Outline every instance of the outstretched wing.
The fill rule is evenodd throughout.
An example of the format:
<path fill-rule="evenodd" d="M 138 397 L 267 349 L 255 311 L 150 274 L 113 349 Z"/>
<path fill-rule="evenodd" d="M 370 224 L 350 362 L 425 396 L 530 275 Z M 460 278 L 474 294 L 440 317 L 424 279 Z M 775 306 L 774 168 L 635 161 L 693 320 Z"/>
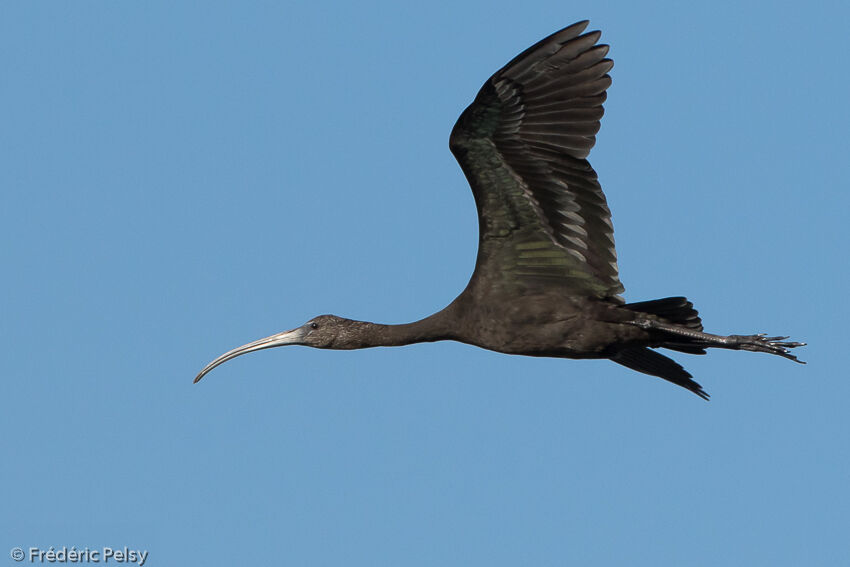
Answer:
<path fill-rule="evenodd" d="M 584 20 L 551 35 L 514 58 L 486 82 L 471 105 L 460 116 L 450 136 L 450 147 L 471 185 L 479 215 L 480 240 L 476 271 L 523 287 L 546 286 L 565 287 L 572 294 L 616 299 L 624 288 L 619 281 L 610 212 L 595 173 L 586 159 L 599 129 L 612 61 L 606 58 L 608 45 L 595 45 L 601 35 L 598 31 L 582 34 L 588 23 Z"/>

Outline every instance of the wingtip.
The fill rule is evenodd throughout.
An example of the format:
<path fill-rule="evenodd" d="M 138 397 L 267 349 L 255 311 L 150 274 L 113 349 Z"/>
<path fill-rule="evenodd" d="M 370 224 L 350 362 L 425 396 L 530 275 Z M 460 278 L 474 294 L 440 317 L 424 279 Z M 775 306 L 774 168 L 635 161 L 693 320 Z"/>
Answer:
<path fill-rule="evenodd" d="M 585 19 L 574 23 L 554 33 L 545 39 L 550 39 L 556 36 L 559 38 L 571 39 L 579 36 L 583 33 L 590 23 L 589 19 Z"/>

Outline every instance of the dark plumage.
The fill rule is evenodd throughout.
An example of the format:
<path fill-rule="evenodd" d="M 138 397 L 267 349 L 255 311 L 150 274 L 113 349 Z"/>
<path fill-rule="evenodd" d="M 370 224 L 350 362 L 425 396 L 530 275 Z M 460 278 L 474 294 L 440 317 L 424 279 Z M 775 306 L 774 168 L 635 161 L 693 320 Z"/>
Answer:
<path fill-rule="evenodd" d="M 619 295 L 625 290 L 619 281 L 610 212 L 596 175 L 586 158 L 595 143 L 613 63 L 607 56 L 608 45 L 596 45 L 601 32 L 584 33 L 586 20 L 558 31 L 518 55 L 485 83 L 472 103 L 461 115 L 451 133 L 450 147 L 471 185 L 478 212 L 480 238 L 475 271 L 465 290 L 445 309 L 420 321 L 403 325 L 383 325 L 323 315 L 298 328 L 250 343 L 220 356 L 200 372 L 196 382 L 217 365 L 247 352 L 291 344 L 334 349 L 351 349 L 451 339 L 508 354 L 571 358 L 608 358 L 628 368 L 665 379 L 707 399 L 708 395 L 678 363 L 651 349 L 661 347 L 691 354 L 702 354 L 710 347 L 766 352 L 797 361 L 788 350 L 805 344 L 760 334 L 722 336 L 704 333 L 699 315 L 687 298 L 677 297 L 627 304 Z"/>

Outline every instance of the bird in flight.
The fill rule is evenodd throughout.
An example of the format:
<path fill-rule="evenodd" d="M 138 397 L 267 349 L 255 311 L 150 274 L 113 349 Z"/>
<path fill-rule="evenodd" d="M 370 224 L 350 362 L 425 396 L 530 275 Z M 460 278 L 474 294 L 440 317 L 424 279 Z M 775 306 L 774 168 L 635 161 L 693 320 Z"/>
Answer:
<path fill-rule="evenodd" d="M 583 359 L 609 359 L 628 368 L 672 382 L 707 400 L 709 396 L 681 365 L 653 349 L 663 348 L 689 354 L 705 354 L 707 347 L 764 352 L 800 362 L 789 350 L 806 343 L 785 341 L 789 337 L 760 334 L 723 336 L 704 332 L 699 314 L 685 297 L 672 297 L 626 304 L 621 295 L 625 289 L 619 280 L 610 211 L 596 174 L 586 158 L 596 141 L 613 62 L 607 58 L 608 45 L 598 44 L 600 31 L 584 33 L 587 20 L 557 31 L 518 55 L 489 79 L 457 121 L 450 135 L 450 147 L 471 186 L 478 212 L 479 248 L 473 275 L 464 291 L 443 310 L 411 324 L 391 325 L 352 320 L 332 315 L 317 316 L 301 326 L 243 345 L 216 358 L 197 375 L 195 383 L 220 364 L 243 354 L 289 344 L 329 349 L 353 349 L 452 340 L 507 354 Z"/>

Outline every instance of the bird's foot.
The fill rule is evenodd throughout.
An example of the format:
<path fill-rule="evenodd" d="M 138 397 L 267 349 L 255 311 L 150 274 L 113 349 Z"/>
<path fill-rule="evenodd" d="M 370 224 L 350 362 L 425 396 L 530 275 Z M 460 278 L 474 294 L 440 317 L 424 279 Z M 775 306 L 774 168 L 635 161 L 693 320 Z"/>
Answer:
<path fill-rule="evenodd" d="M 733 340 L 735 345 L 733 348 L 757 352 L 764 352 L 781 356 L 790 360 L 803 364 L 805 363 L 792 354 L 789 349 L 806 346 L 806 343 L 800 342 L 785 341 L 789 336 L 767 336 L 765 332 L 754 335 L 732 335 L 728 338 Z"/>

